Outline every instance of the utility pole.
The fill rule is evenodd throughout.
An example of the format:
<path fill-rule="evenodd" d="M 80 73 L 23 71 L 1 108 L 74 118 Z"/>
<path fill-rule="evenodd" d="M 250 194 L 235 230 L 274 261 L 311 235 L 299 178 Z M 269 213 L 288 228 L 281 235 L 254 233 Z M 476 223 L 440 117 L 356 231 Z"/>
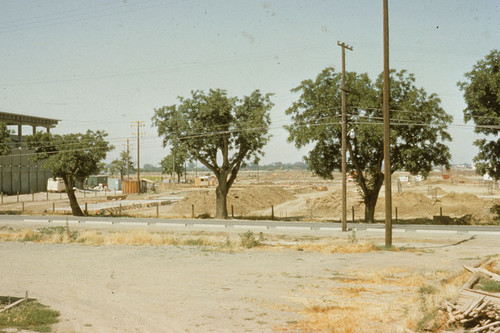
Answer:
<path fill-rule="evenodd" d="M 140 135 L 142 134 L 140 131 L 140 127 L 144 127 L 144 121 L 132 121 L 132 127 L 137 127 L 137 133 L 136 131 L 137 137 L 137 169 L 138 189 L 138 194 L 141 194 L 141 190 L 140 171 Z"/>
<path fill-rule="evenodd" d="M 346 193 L 347 179 L 346 175 L 347 171 L 346 160 L 346 146 L 347 136 L 346 103 L 346 98 L 345 77 L 345 49 L 352 51 L 354 48 L 350 47 L 343 42 L 341 44 L 338 40 L 337 45 L 342 48 L 342 80 L 341 84 L 342 98 L 342 159 L 341 171 L 342 175 L 342 215 L 341 219 L 342 225 L 342 231 L 347 231 L 347 215 L 346 211 L 347 207 L 346 198 Z"/>
<path fill-rule="evenodd" d="M 175 187 L 175 139 L 173 140 L 172 151 L 172 185 L 174 189 Z"/>
<path fill-rule="evenodd" d="M 384 63 L 383 86 L 383 112 L 384 134 L 384 140 L 383 144 L 384 150 L 384 170 L 385 192 L 385 247 L 392 247 L 392 203 L 391 180 L 390 142 L 390 111 L 389 106 L 390 98 L 389 55 L 389 33 L 388 10 L 388 0 L 383 0 L 383 43 Z"/>
<path fill-rule="evenodd" d="M 129 161 L 130 151 L 129 146 L 130 148 L 129 142 L 129 138 L 127 138 L 127 158 L 126 162 L 127 174 L 127 180 L 131 179 L 130 178 L 130 168 Z"/>

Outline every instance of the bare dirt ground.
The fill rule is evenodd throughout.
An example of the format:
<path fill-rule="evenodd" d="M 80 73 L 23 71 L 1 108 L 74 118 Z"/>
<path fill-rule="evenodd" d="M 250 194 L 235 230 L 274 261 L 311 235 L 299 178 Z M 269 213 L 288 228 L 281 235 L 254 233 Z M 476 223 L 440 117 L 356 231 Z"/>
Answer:
<path fill-rule="evenodd" d="M 340 175 L 335 175 L 334 180 L 326 181 L 304 171 L 280 171 L 255 173 L 243 170 L 228 194 L 228 213 L 237 217 L 271 216 L 271 206 L 276 217 L 319 221 L 324 220 L 339 221 L 341 214 L 341 190 Z M 441 173 L 432 173 L 427 180 L 417 182 L 411 176 L 409 182 L 401 182 L 398 186 L 398 179 L 405 173 L 396 173 L 393 177 L 393 216 L 397 208 L 398 219 L 431 219 L 440 213 L 455 218 L 469 216 L 468 221 L 477 224 L 494 223 L 497 216 L 492 208 L 496 205 L 500 205 L 500 190 L 497 183 L 485 183 L 483 179 L 471 171 L 454 170 L 449 173 L 452 177 L 444 180 Z M 108 196 L 118 195 L 122 192 L 110 191 L 78 192 L 77 196 L 83 209 L 86 203 L 91 214 L 96 214 L 161 217 L 166 218 L 191 217 L 194 209 L 194 216 L 215 216 L 215 188 L 194 188 L 191 184 L 159 185 L 156 192 L 151 192 L 140 195 L 128 194 L 126 200 L 107 200 Z M 0 211 L 12 213 L 39 214 L 70 214 L 69 203 L 65 195 L 57 193 L 39 193 L 32 195 L 8 196 L 3 198 Z M 354 215 L 355 221 L 361 221 L 364 216 L 364 206 L 359 190 L 354 182 L 349 182 L 347 188 L 347 203 L 349 219 Z M 379 220 L 384 220 L 384 189 L 382 188 L 374 217 Z"/>
<path fill-rule="evenodd" d="M 395 244 L 420 247 L 411 251 L 377 251 L 361 253 L 323 253 L 316 251 L 270 248 L 257 248 L 241 251 L 225 252 L 203 247 L 177 246 L 130 246 L 126 245 L 88 246 L 73 244 L 43 244 L 28 242 L 0 242 L 1 263 L 0 268 L 0 295 L 19 296 L 28 291 L 29 295 L 61 312 L 61 322 L 54 327 L 57 332 L 412 332 L 419 322 L 419 288 L 426 285 L 440 286 L 440 281 L 460 271 L 463 263 L 471 265 L 499 252 L 497 236 L 480 236 L 457 245 L 452 245 L 470 237 L 461 235 L 443 237 L 419 235 L 419 239 L 395 238 Z M 367 234 L 359 234 L 360 241 L 366 238 L 382 244 L 383 239 Z M 290 240 L 303 238 L 298 233 L 282 237 Z"/>
<path fill-rule="evenodd" d="M 23 296 L 27 290 L 29 295 L 61 312 L 61 322 L 54 327 L 56 332 L 408 332 L 417 330 L 424 305 L 418 288 L 428 285 L 440 287 L 440 282 L 462 271 L 462 264 L 475 264 L 490 256 L 499 254 L 498 235 L 480 235 L 473 239 L 468 235 L 407 235 L 403 238 L 395 237 L 393 243 L 402 250 L 388 251 L 376 250 L 358 253 L 329 253 L 320 249 L 333 240 L 349 243 L 349 235 L 342 233 L 313 237 L 293 233 L 272 236 L 292 243 L 305 242 L 303 247 L 268 246 L 230 251 L 205 246 L 153 245 L 116 245 L 44 244 L 29 242 L 0 242 L 0 296 Z M 339 180 L 325 181 L 304 172 L 277 171 L 273 173 L 243 173 L 228 196 L 229 208 L 233 204 L 235 215 L 254 216 L 269 216 L 272 204 L 276 216 L 287 217 L 295 216 L 307 220 L 339 220 L 340 186 Z M 402 183 L 401 194 L 395 184 L 393 206 L 398 207 L 399 218 L 433 218 L 442 206 L 443 214 L 458 217 L 471 213 L 476 224 L 490 223 L 495 217 L 490 208 L 500 202 L 500 190 L 485 185 L 481 178 L 472 174 L 456 172 L 451 179 L 443 180 L 439 174 L 432 175 L 427 181 Z M 214 213 L 214 189 L 195 189 L 182 184 L 139 196 L 129 195 L 126 200 L 175 200 L 170 204 L 124 210 L 128 216 L 190 217 L 193 204 L 197 215 Z M 5 212 L 20 213 L 24 201 L 24 214 L 52 213 L 52 209 L 69 206 L 67 200 L 58 194 L 29 195 L 5 197 L 0 209 Z M 356 218 L 362 218 L 363 210 L 355 184 L 348 183 L 348 207 L 354 207 Z M 108 201 L 103 193 L 78 193 L 80 203 L 97 204 Z M 357 240 L 384 244 L 381 236 L 358 231 Z M 383 197 L 380 197 L 376 218 L 382 218 Z M 219 233 L 217 237 L 239 237 Z"/>
<path fill-rule="evenodd" d="M 231 215 L 231 205 L 235 216 L 271 216 L 271 205 L 276 217 L 294 217 L 306 220 L 329 220 L 339 221 L 341 214 L 341 190 L 340 175 L 336 175 L 334 180 L 326 181 L 314 176 L 307 172 L 289 171 L 278 171 L 274 172 L 260 172 L 258 181 L 255 172 L 243 172 L 228 194 L 228 210 Z M 495 219 L 496 215 L 492 209 L 495 205 L 500 205 L 500 190 L 497 184 L 487 183 L 479 176 L 470 171 L 454 171 L 451 178 L 444 180 L 441 173 L 434 173 L 426 180 L 418 182 L 411 178 L 409 182 L 401 182 L 398 187 L 398 179 L 405 173 L 398 173 L 393 176 L 393 209 L 397 209 L 398 219 L 432 219 L 434 215 L 442 214 L 456 219 L 470 214 L 471 223 L 482 224 L 488 223 Z M 191 217 L 194 206 L 195 216 L 204 215 L 215 216 L 215 188 L 201 189 L 188 188 L 180 184 L 174 187 L 163 187 L 163 193 L 156 196 L 181 194 L 185 198 L 174 204 L 160 207 L 159 215 L 166 217 Z M 364 206 L 359 190 L 354 182 L 349 182 L 347 188 L 347 199 L 348 215 L 351 220 L 353 210 L 355 220 L 362 220 L 364 216 Z M 375 219 L 384 220 L 384 191 L 382 187 L 376 210 Z M 148 216 L 155 216 L 156 210 L 151 208 L 138 210 L 130 214 Z"/>

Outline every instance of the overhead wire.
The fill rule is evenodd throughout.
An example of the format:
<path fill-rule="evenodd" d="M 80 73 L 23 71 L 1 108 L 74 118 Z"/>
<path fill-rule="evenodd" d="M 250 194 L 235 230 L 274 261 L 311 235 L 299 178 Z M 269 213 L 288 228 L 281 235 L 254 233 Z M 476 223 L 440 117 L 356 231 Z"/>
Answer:
<path fill-rule="evenodd" d="M 251 131 L 258 131 L 267 129 L 272 131 L 277 130 L 283 130 L 285 125 L 293 128 L 302 127 L 314 127 L 334 125 L 340 125 L 341 121 L 330 121 L 324 122 L 324 120 L 339 118 L 339 115 L 334 115 L 317 118 L 311 121 L 295 124 L 283 124 L 276 126 L 268 126 L 252 127 L 224 130 L 223 131 L 215 130 L 206 132 L 190 133 L 175 133 L 169 137 L 175 137 L 181 140 L 186 140 L 190 139 L 232 134 Z M 430 124 L 426 122 L 423 122 L 416 120 L 392 119 L 390 126 L 412 126 L 431 127 L 446 126 L 450 127 L 471 128 L 500 129 L 500 125 L 472 125 L 452 123 L 438 123 Z M 363 116 L 349 114 L 355 117 L 368 120 L 370 121 L 351 120 L 348 124 L 361 125 L 383 125 L 383 117 Z M 123 143 L 123 140 L 136 137 L 131 135 L 126 137 L 113 137 L 106 140 L 110 143 Z M 152 135 L 147 136 L 143 135 L 140 140 L 147 141 L 156 141 L 164 138 Z M 81 144 L 82 140 L 77 140 L 73 141 L 69 140 L 65 143 L 70 144 L 78 142 Z M 44 148 L 53 145 L 49 143 L 47 146 L 42 145 L 39 147 Z M 145 147 L 146 143 L 142 146 Z"/>

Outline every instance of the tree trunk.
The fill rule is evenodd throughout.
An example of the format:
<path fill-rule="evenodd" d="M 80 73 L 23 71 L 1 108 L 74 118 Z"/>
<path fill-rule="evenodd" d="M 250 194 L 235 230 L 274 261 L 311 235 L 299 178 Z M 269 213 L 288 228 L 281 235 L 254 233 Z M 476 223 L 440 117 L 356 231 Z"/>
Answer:
<path fill-rule="evenodd" d="M 66 188 L 66 192 L 68 196 L 70 202 L 70 206 L 72 210 L 72 214 L 75 216 L 84 216 L 84 214 L 81 209 L 77 201 L 77 200 L 73 187 L 73 182 L 71 178 L 69 177 L 63 177 L 63 180 L 65 184 Z"/>
<path fill-rule="evenodd" d="M 374 193 L 365 194 L 364 202 L 365 206 L 365 223 L 374 223 L 375 221 L 374 217 L 376 204 L 378 199 L 378 192 Z"/>
<path fill-rule="evenodd" d="M 216 189 L 216 218 L 226 219 L 228 218 L 227 207 L 227 195 L 229 188 L 227 182 L 227 174 L 221 174 L 218 180 L 218 185 Z"/>

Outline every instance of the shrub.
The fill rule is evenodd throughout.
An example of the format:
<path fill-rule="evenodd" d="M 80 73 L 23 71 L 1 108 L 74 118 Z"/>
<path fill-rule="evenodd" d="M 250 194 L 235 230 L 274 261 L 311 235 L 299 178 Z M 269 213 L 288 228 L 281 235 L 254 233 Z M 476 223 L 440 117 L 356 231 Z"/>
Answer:
<path fill-rule="evenodd" d="M 249 230 L 247 232 L 240 234 L 241 240 L 241 245 L 246 248 L 251 248 L 256 247 L 260 245 L 260 240 L 257 240 L 253 232 Z M 261 232 L 260 239 L 263 239 L 263 235 Z"/>

